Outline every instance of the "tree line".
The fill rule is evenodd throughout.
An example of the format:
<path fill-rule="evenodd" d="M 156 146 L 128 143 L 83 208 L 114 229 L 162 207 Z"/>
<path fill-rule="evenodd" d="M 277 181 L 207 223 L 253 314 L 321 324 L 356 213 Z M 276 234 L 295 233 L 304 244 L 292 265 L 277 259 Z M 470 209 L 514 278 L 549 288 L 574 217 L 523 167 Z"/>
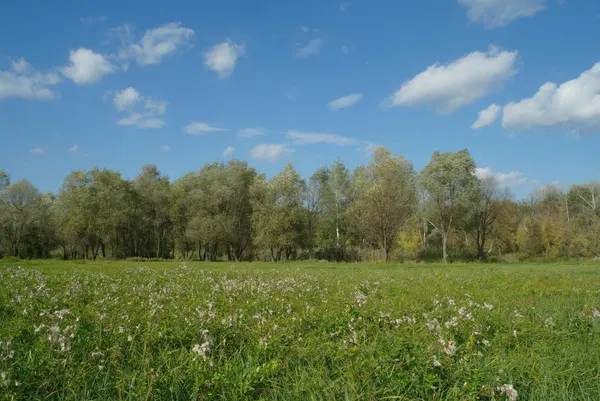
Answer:
<path fill-rule="evenodd" d="M 369 163 L 350 170 L 339 160 L 318 170 L 305 181 L 290 163 L 270 180 L 241 160 L 209 164 L 172 182 L 153 165 L 146 165 L 134 180 L 124 179 L 117 170 L 99 169 L 73 171 L 66 177 L 58 194 L 42 194 L 26 179 L 11 183 L 9 175 L 0 169 L 0 256 L 31 258 L 97 259 L 101 258 L 173 258 L 217 261 L 325 259 L 332 261 L 415 260 L 484 260 L 514 253 L 522 258 L 596 257 L 600 249 L 600 182 L 572 186 L 567 191 L 551 186 L 536 190 L 527 199 L 516 202 L 508 189 L 494 177 L 477 178 L 475 163 L 467 150 L 434 154 L 422 171 L 416 172 L 412 164 L 402 156 L 381 147 L 376 149 Z"/>

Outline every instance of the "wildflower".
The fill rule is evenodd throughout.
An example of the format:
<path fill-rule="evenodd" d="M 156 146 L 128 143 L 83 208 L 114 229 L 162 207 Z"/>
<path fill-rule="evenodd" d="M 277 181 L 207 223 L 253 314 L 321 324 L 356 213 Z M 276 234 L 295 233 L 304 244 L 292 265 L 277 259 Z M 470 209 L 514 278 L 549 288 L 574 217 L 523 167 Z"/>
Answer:
<path fill-rule="evenodd" d="M 515 390 L 512 384 L 502 384 L 504 385 L 498 387 L 498 391 L 502 394 L 506 395 L 509 401 L 516 401 L 518 396 L 518 393 L 516 389 Z"/>
<path fill-rule="evenodd" d="M 207 357 L 206 355 L 210 352 L 210 343 L 209 341 L 205 341 L 202 345 L 196 343 L 192 349 L 192 353 L 193 352 L 199 356 L 205 361 L 206 361 Z M 196 359 L 195 357 L 194 360 Z"/>
<path fill-rule="evenodd" d="M 490 304 L 488 304 L 484 302 L 484 307 L 489 310 L 493 310 L 494 308 L 494 306 Z"/>
<path fill-rule="evenodd" d="M 357 291 L 354 296 L 356 304 L 359 306 L 357 307 L 362 307 L 367 301 L 367 296 L 361 291 Z"/>
<path fill-rule="evenodd" d="M 464 307 L 461 307 L 458 311 L 459 315 L 464 319 L 473 321 L 474 319 L 471 313 L 467 311 L 468 310 Z"/>
<path fill-rule="evenodd" d="M 515 317 L 519 317 L 520 318 L 524 316 L 518 311 L 519 310 L 515 308 L 514 312 L 515 316 Z"/>
<path fill-rule="evenodd" d="M 454 317 L 449 321 L 445 322 L 445 327 L 449 329 L 450 327 L 454 327 L 458 326 L 458 319 L 455 317 Z"/>
<path fill-rule="evenodd" d="M 440 326 L 438 321 L 435 317 L 434 319 L 426 322 L 425 324 L 428 329 L 433 332 L 436 332 L 440 330 Z"/>
<path fill-rule="evenodd" d="M 434 359 L 433 364 L 434 367 L 440 367 L 442 366 L 440 362 L 439 361 Z"/>
<path fill-rule="evenodd" d="M 456 346 L 454 341 L 446 341 L 440 338 L 439 341 L 443 348 L 444 352 L 448 357 L 452 357 L 454 355 L 456 350 Z"/>

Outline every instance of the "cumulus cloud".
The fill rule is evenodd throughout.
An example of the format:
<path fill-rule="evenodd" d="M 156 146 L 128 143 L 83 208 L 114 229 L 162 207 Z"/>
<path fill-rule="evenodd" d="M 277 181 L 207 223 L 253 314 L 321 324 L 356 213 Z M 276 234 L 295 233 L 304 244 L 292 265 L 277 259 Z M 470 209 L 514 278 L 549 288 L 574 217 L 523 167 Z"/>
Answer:
<path fill-rule="evenodd" d="M 37 148 L 31 148 L 29 152 L 33 154 L 41 154 L 45 153 L 45 151 L 44 149 L 40 147 L 35 147 Z"/>
<path fill-rule="evenodd" d="M 478 119 L 472 124 L 471 128 L 476 129 L 488 126 L 493 123 L 497 119 L 501 112 L 502 108 L 496 104 L 492 104 L 487 108 L 480 111 L 478 115 Z"/>
<path fill-rule="evenodd" d="M 190 47 L 190 43 L 195 34 L 194 30 L 183 26 L 180 22 L 172 22 L 161 26 L 147 30 L 139 41 L 135 42 L 133 33 L 134 29 L 131 25 L 126 25 L 113 29 L 113 35 L 115 35 L 122 41 L 122 47 L 119 53 L 120 59 L 135 59 L 138 65 L 142 66 L 161 63 L 162 59 L 173 54 L 178 50 Z"/>
<path fill-rule="evenodd" d="M 538 180 L 529 178 L 525 176 L 523 172 L 517 171 L 511 171 L 507 173 L 499 172 L 494 172 L 489 166 L 484 168 L 476 168 L 475 176 L 481 180 L 493 177 L 498 183 L 502 187 L 511 187 L 525 185 L 536 186 L 540 184 Z"/>
<path fill-rule="evenodd" d="M 84 152 L 82 152 L 79 148 L 77 144 L 74 144 L 70 149 L 69 147 L 68 152 L 81 155 L 82 156 L 87 156 L 88 154 Z"/>
<path fill-rule="evenodd" d="M 503 127 L 516 131 L 543 129 L 556 130 L 565 130 L 580 134 L 600 131 L 600 61 L 590 69 L 584 72 L 577 78 L 558 85 L 552 82 L 548 82 L 542 85 L 534 96 L 515 102 L 510 102 L 504 108 L 502 123 Z"/>
<path fill-rule="evenodd" d="M 0 71 L 0 100 L 10 97 L 17 97 L 27 99 L 37 99 L 48 100 L 53 99 L 59 95 L 50 88 L 61 82 L 60 76 L 54 71 L 43 73 L 34 70 L 32 66 L 23 58 L 17 60 L 11 60 L 11 70 L 5 71 Z"/>
<path fill-rule="evenodd" d="M 161 100 L 155 99 L 141 95 L 136 89 L 131 87 L 115 92 L 113 100 L 113 104 L 118 111 L 128 113 L 128 116 L 118 120 L 116 124 L 124 126 L 134 126 L 138 128 L 161 128 L 167 124 L 159 117 L 165 114 L 168 102 Z"/>
<path fill-rule="evenodd" d="M 462 107 L 473 103 L 500 86 L 516 73 L 517 52 L 501 51 L 491 46 L 487 53 L 476 51 L 469 54 L 448 64 L 442 65 L 438 63 L 432 65 L 409 81 L 404 83 L 399 90 L 394 93 L 390 99 L 392 106 L 423 105 L 431 107 L 444 114 L 451 113 Z"/>
<path fill-rule="evenodd" d="M 530 17 L 544 10 L 545 6 L 545 0 L 458 0 L 459 3 L 468 8 L 468 15 L 471 21 L 482 23 L 488 28 L 496 28 L 505 26 L 517 18 Z"/>
<path fill-rule="evenodd" d="M 228 146 L 222 153 L 222 158 L 226 158 L 234 154 L 235 152 L 235 148 L 231 147 L 233 146 Z"/>
<path fill-rule="evenodd" d="M 230 130 L 224 128 L 216 127 L 204 122 L 197 122 L 193 121 L 184 128 L 185 132 L 191 135 L 199 135 L 207 133 L 218 132 L 225 132 Z"/>
<path fill-rule="evenodd" d="M 291 155 L 295 151 L 284 144 L 261 144 L 250 150 L 250 154 L 252 158 L 259 160 L 272 161 L 276 161 L 284 157 Z"/>
<path fill-rule="evenodd" d="M 106 75 L 115 72 L 116 68 L 107 58 L 100 54 L 96 53 L 89 49 L 83 48 L 70 51 L 69 60 L 68 64 L 61 69 L 62 74 L 78 85 L 83 85 L 97 83 Z"/>
<path fill-rule="evenodd" d="M 210 49 L 204 53 L 205 65 L 207 68 L 217 73 L 221 79 L 228 78 L 233 73 L 238 59 L 245 54 L 245 48 L 244 44 L 237 44 L 229 40 L 215 45 Z"/>
<path fill-rule="evenodd" d="M 320 133 L 306 132 L 291 130 L 286 132 L 286 138 L 293 140 L 295 144 L 303 145 L 306 144 L 327 143 L 339 145 L 350 145 L 357 144 L 356 139 L 348 138 L 334 134 L 324 133 Z"/>
<path fill-rule="evenodd" d="M 238 137 L 245 138 L 260 136 L 265 135 L 266 131 L 262 128 L 258 127 L 253 127 L 255 128 L 248 128 L 240 129 L 237 134 Z"/>
<path fill-rule="evenodd" d="M 359 102 L 363 96 L 362 94 L 353 94 L 344 96 L 330 102 L 328 106 L 330 110 L 335 111 L 352 106 Z"/>
<path fill-rule="evenodd" d="M 366 141 L 367 142 L 363 142 L 362 146 L 360 146 L 357 150 L 361 155 L 362 157 L 367 158 L 372 157 L 373 154 L 378 145 L 372 142 Z"/>
<path fill-rule="evenodd" d="M 295 56 L 298 58 L 303 58 L 319 53 L 324 43 L 323 39 L 316 38 L 318 39 L 313 39 L 309 41 L 306 45 L 301 47 L 296 50 Z"/>

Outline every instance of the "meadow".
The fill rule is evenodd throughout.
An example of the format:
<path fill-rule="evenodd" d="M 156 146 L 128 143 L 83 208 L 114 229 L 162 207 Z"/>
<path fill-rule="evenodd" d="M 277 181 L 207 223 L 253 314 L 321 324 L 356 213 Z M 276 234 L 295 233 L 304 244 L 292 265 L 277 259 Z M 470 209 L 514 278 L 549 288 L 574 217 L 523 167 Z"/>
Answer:
<path fill-rule="evenodd" d="M 21 261 L 0 263 L 0 400 L 359 400 L 599 400 L 600 392 L 600 263 L 544 264 L 488 264 L 450 265 L 293 263 L 106 262 Z"/>

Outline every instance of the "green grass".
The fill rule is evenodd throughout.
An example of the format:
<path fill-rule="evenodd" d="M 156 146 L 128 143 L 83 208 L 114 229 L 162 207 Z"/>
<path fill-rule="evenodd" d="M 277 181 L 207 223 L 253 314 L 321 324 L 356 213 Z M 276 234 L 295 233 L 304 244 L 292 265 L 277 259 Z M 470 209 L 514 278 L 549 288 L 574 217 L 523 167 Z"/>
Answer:
<path fill-rule="evenodd" d="M 600 264 L 449 265 L 295 263 L 285 264 L 255 263 L 108 262 L 0 261 L 0 399 L 121 400 L 259 399 L 270 400 L 508 400 L 499 387 L 512 384 L 520 400 L 600 400 Z"/>

